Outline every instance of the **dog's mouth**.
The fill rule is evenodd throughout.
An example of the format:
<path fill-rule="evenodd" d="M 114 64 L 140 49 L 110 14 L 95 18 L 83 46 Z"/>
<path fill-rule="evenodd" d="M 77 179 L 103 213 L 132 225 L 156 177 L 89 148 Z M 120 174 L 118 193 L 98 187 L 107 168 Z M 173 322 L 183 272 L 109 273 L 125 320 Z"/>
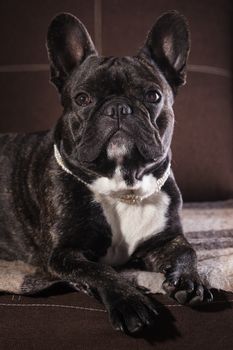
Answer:
<path fill-rule="evenodd" d="M 161 159 L 162 152 L 158 150 L 156 154 L 153 154 L 154 158 L 155 159 L 151 159 L 151 154 L 149 157 L 145 157 L 144 149 L 140 149 L 140 143 L 136 142 L 132 137 L 123 131 L 118 130 L 110 139 L 107 146 L 107 156 L 110 160 L 114 160 L 119 167 L 123 166 L 123 168 L 125 164 L 132 163 L 131 177 L 136 180 L 141 180 L 143 176 L 151 172 L 156 166 Z"/>
<path fill-rule="evenodd" d="M 152 135 L 140 135 L 140 134 L 136 137 L 130 132 L 123 130 L 117 130 L 110 138 L 108 142 L 107 148 L 107 155 L 109 159 L 115 159 L 119 165 L 123 161 L 124 157 L 130 157 L 136 150 L 145 161 L 153 161 L 157 159 L 162 153 L 162 146 L 160 142 Z"/>
<path fill-rule="evenodd" d="M 162 142 L 157 128 L 151 123 L 149 118 L 146 114 L 138 113 L 125 118 L 120 121 L 116 118 L 111 118 L 102 114 L 94 113 L 90 119 L 84 125 L 82 131 L 82 136 L 79 142 L 74 144 L 71 152 L 66 152 L 66 147 L 60 150 L 62 155 L 69 169 L 78 174 L 81 170 L 89 176 L 96 178 L 101 177 L 112 178 L 117 167 L 121 167 L 123 179 L 129 187 L 142 179 L 145 174 L 149 174 L 158 163 L 160 163 L 164 156 L 164 152 Z"/>
<path fill-rule="evenodd" d="M 97 160 L 101 153 L 105 152 L 109 160 L 114 160 L 118 163 L 121 163 L 125 157 L 129 158 L 136 152 L 147 162 L 152 162 L 159 158 L 163 153 L 162 143 L 157 131 L 147 128 L 139 129 L 133 124 L 127 127 L 115 128 L 109 128 L 105 125 L 105 131 L 101 134 L 97 130 L 89 132 L 84 137 L 77 151 L 78 160 L 82 163 L 86 164 L 91 163 Z"/>
<path fill-rule="evenodd" d="M 164 154 L 161 146 L 159 142 L 153 134 L 153 130 L 134 136 L 132 131 L 127 128 L 114 130 L 113 128 L 108 133 L 104 134 L 101 139 L 100 135 L 90 132 L 86 138 L 86 143 L 82 143 L 82 147 L 73 148 L 71 155 L 66 153 L 63 142 L 61 142 L 60 147 L 61 156 L 67 168 L 78 177 L 87 179 L 84 181 L 94 180 L 100 178 L 105 178 L 105 183 L 109 180 L 108 187 L 112 187 L 111 194 L 117 193 L 123 196 L 144 196 L 146 191 L 147 194 L 151 192 L 149 187 L 148 189 L 149 179 L 146 175 L 150 176 L 164 159 Z M 147 137 L 147 142 L 144 138 Z"/>

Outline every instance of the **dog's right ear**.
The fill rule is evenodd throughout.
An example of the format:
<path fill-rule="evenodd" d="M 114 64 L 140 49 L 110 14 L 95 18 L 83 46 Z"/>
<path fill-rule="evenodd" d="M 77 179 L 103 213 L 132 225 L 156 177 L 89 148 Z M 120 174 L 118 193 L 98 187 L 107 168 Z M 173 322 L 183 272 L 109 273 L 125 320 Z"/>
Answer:
<path fill-rule="evenodd" d="M 78 67 L 89 55 L 97 55 L 97 52 L 88 32 L 82 22 L 72 15 L 67 13 L 63 13 L 56 16 L 52 21 L 49 27 L 47 37 L 47 48 L 50 61 L 51 71 L 51 80 L 60 92 L 65 81 L 75 67 Z"/>

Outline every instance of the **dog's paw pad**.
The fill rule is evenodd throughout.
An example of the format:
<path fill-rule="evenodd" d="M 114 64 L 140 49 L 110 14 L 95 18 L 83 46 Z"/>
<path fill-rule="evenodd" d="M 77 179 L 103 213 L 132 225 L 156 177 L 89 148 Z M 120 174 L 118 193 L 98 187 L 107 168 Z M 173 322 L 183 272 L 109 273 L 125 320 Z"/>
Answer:
<path fill-rule="evenodd" d="M 188 296 L 188 292 L 184 290 L 180 290 L 174 294 L 174 298 L 176 299 L 178 303 L 183 304 L 185 304 L 187 301 Z"/>
<path fill-rule="evenodd" d="M 184 274 L 178 277 L 174 272 L 172 273 L 171 272 L 167 274 L 166 279 L 163 284 L 163 287 L 167 294 L 172 297 L 181 304 L 188 304 L 192 306 L 199 304 L 203 302 L 211 302 L 213 299 L 212 293 L 202 284 L 198 275 L 197 274 L 191 275 Z"/>
<path fill-rule="evenodd" d="M 120 300 L 110 308 L 110 320 L 113 327 L 116 330 L 124 331 L 126 333 L 133 334 L 138 333 L 142 331 L 146 328 L 151 328 L 154 324 L 158 314 L 152 302 L 144 296 L 141 301 L 138 297 L 131 297 L 124 299 Z"/>

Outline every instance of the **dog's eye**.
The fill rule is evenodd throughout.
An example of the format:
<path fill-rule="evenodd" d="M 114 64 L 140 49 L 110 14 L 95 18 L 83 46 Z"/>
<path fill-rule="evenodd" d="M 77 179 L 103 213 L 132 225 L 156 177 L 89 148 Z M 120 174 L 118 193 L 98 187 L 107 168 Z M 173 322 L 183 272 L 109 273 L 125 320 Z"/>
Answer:
<path fill-rule="evenodd" d="M 161 96 L 159 92 L 155 90 L 150 90 L 146 92 L 145 98 L 147 102 L 152 103 L 159 103 L 161 99 Z"/>
<path fill-rule="evenodd" d="M 83 92 L 78 94 L 77 95 L 75 99 L 76 103 L 80 106 L 86 106 L 91 103 L 91 97 L 86 93 Z"/>

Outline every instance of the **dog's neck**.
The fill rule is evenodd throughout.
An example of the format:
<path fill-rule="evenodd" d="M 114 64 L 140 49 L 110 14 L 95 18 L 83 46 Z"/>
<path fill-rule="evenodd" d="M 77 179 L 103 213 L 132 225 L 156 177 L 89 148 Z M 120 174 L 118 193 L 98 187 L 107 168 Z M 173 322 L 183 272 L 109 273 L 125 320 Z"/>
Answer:
<path fill-rule="evenodd" d="M 65 166 L 61 155 L 56 145 L 54 143 L 54 155 L 57 162 L 60 167 L 67 173 L 71 175 L 77 179 L 77 180 L 85 185 L 89 188 L 90 188 L 90 184 L 89 184 L 81 179 Z M 110 197 L 113 197 L 119 201 L 129 204 L 139 204 L 145 197 L 143 196 L 135 195 L 132 190 L 132 193 L 128 194 L 122 194 L 118 196 L 116 195 Z M 170 174 L 171 163 L 169 162 L 167 167 L 164 173 L 160 178 L 156 180 L 157 187 L 154 192 L 159 192 L 167 180 Z"/>

